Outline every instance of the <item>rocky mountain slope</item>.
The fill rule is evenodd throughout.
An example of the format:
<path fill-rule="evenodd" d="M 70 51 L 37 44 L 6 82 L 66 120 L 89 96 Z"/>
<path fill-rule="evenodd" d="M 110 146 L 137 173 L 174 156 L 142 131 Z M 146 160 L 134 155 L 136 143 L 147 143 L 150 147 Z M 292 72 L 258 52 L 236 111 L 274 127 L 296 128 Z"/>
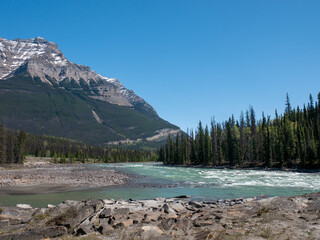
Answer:
<path fill-rule="evenodd" d="M 93 71 L 89 67 L 73 63 L 67 60 L 56 44 L 39 37 L 32 39 L 22 39 L 8 40 L 0 37 L 0 119 L 4 121 L 8 128 L 21 129 L 38 134 L 45 134 L 77 139 L 89 143 L 100 144 L 112 142 L 139 140 L 156 140 L 165 135 L 180 132 L 179 128 L 161 119 L 149 104 L 131 90 L 125 88 L 117 79 L 104 77 Z"/>

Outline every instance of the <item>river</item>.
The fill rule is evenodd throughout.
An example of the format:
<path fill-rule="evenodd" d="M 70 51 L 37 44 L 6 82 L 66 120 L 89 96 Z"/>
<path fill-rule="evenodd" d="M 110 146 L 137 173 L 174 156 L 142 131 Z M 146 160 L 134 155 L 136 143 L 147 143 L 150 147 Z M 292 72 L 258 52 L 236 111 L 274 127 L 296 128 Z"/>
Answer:
<path fill-rule="evenodd" d="M 135 199 L 150 199 L 158 197 L 164 197 L 168 198 L 180 195 L 189 195 L 196 200 L 206 200 L 229 199 L 241 197 L 251 197 L 260 195 L 279 196 L 291 196 L 300 194 L 320 191 L 320 175 L 312 173 L 303 173 L 279 171 L 247 170 L 216 169 L 206 168 L 167 167 L 157 163 L 129 163 L 125 164 L 96 164 L 91 166 L 101 168 L 112 168 L 138 176 L 125 185 L 92 189 L 79 189 L 75 191 L 56 193 L 13 195 L 5 194 L 0 194 L 0 205 L 14 205 L 18 203 L 27 203 L 34 207 L 45 207 L 48 203 L 53 204 L 57 204 L 65 200 L 82 200 L 90 198 Z"/>

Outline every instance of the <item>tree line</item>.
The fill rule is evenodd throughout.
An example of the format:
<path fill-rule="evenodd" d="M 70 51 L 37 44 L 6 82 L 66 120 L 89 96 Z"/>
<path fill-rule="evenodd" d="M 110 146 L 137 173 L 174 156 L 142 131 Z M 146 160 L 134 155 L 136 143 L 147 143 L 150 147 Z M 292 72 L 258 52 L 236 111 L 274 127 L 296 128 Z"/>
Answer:
<path fill-rule="evenodd" d="M 163 161 L 165 164 L 192 165 L 210 165 L 217 166 L 226 165 L 242 167 L 280 167 L 318 169 L 320 165 L 320 92 L 317 101 L 314 101 L 312 95 L 309 96 L 309 103 L 301 109 L 298 107 L 292 108 L 288 94 L 286 96 L 285 109 L 284 113 L 280 115 L 275 110 L 275 117 L 272 119 L 262 113 L 262 118 L 257 121 L 255 112 L 252 106 L 245 113 L 241 112 L 240 119 L 236 121 L 233 115 L 227 120 L 221 123 L 216 123 L 213 118 L 209 127 L 204 125 L 200 121 L 196 131 L 192 130 L 186 134 L 178 134 L 175 138 L 171 136 L 168 137 L 165 145 L 159 151 L 159 161 Z"/>
<path fill-rule="evenodd" d="M 119 162 L 132 162 L 155 161 L 158 159 L 157 153 L 151 150 L 147 151 L 133 150 L 104 146 L 90 145 L 80 142 L 74 140 L 50 136 L 42 136 L 9 129 L 6 129 L 3 122 L 0 127 L 0 164 L 22 163 L 27 155 L 38 157 L 52 157 L 55 163 L 72 163 L 76 161 L 84 162 L 97 162 L 106 163 L 110 162 L 114 163 Z"/>

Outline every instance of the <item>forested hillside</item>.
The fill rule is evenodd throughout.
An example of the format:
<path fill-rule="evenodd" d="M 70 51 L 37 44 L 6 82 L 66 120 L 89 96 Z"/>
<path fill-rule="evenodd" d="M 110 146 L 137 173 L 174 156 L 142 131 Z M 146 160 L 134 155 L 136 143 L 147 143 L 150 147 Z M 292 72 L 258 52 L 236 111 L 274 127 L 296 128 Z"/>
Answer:
<path fill-rule="evenodd" d="M 84 143 L 68 139 L 49 136 L 42 136 L 26 133 L 23 131 L 18 131 L 6 129 L 3 122 L 0 127 L 0 164 L 13 163 L 23 163 L 25 156 L 29 155 L 37 157 L 52 157 L 55 163 L 71 163 L 75 161 L 80 161 L 84 163 L 88 161 L 101 162 L 129 162 L 152 161 L 157 160 L 157 154 L 152 151 L 147 151 L 131 150 L 108 147 L 91 145 L 84 144 Z"/>
<path fill-rule="evenodd" d="M 202 125 L 200 120 L 198 127 L 195 131 L 191 130 L 190 133 L 177 135 L 175 138 L 169 136 L 165 145 L 159 152 L 159 160 L 166 164 L 195 165 L 228 165 L 242 167 L 294 167 L 314 169 L 320 167 L 320 92 L 317 101 L 314 102 L 312 95 L 309 96 L 309 103 L 301 108 L 292 108 L 288 94 L 287 94 L 284 113 L 279 116 L 276 110 L 273 120 L 270 116 L 266 116 L 262 112 L 262 118 L 258 121 L 253 107 L 250 107 L 244 115 L 242 111 L 239 121 L 235 119 L 233 115 L 226 121 L 221 123 L 217 123 L 212 119 L 210 128 Z"/>

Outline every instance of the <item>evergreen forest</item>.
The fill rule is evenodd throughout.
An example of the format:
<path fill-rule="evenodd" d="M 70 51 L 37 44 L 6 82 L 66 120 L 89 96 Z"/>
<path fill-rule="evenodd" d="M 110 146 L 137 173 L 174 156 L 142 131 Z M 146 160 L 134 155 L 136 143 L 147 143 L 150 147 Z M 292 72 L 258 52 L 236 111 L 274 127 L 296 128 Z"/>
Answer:
<path fill-rule="evenodd" d="M 2 123 L 0 127 L 0 164 L 23 163 L 25 156 L 44 157 L 52 157 L 55 163 L 72 163 L 76 161 L 79 161 L 83 163 L 88 162 L 106 163 L 111 162 L 131 162 L 156 161 L 158 157 L 156 152 L 151 150 L 147 151 L 109 147 L 94 145 L 88 145 L 84 143 L 68 139 L 49 136 L 42 136 L 26 133 L 23 131 L 17 131 L 5 128 L 4 123 Z"/>
<path fill-rule="evenodd" d="M 236 121 L 233 115 L 228 120 L 221 123 L 216 123 L 212 118 L 210 126 L 203 126 L 200 120 L 197 130 L 174 136 L 169 136 L 165 145 L 159 151 L 159 160 L 169 165 L 192 165 L 215 166 L 252 167 L 284 168 L 320 169 L 320 92 L 317 97 L 317 101 L 314 101 L 312 95 L 309 96 L 309 103 L 301 108 L 292 108 L 288 94 L 286 96 L 285 109 L 284 113 L 280 115 L 275 110 L 275 117 L 265 116 L 263 112 L 260 120 L 256 119 L 256 115 L 252 106 L 245 113 L 241 112 L 240 119 Z"/>

